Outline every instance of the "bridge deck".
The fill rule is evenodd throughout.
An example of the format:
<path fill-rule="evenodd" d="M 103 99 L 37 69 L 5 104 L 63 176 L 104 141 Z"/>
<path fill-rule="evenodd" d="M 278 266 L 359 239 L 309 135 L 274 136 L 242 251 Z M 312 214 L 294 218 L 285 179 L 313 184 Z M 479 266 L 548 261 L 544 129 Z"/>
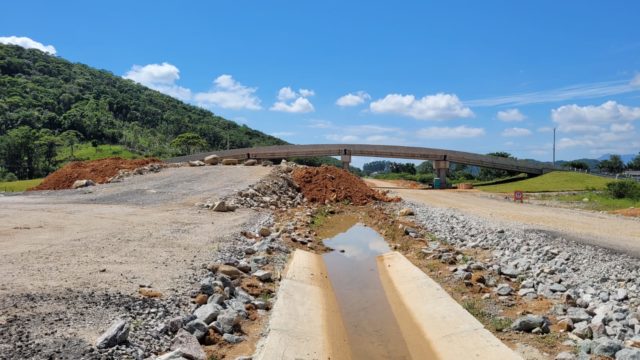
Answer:
<path fill-rule="evenodd" d="M 536 175 L 555 170 L 551 167 L 522 160 L 518 160 L 464 152 L 432 148 L 380 145 L 350 144 L 316 144 L 312 145 L 283 145 L 215 151 L 174 158 L 168 162 L 178 162 L 200 160 L 209 155 L 215 154 L 222 158 L 249 159 L 274 159 L 296 157 L 336 156 L 344 155 L 425 160 L 442 160 L 460 164 L 471 165 L 504 170 L 514 171 Z"/>

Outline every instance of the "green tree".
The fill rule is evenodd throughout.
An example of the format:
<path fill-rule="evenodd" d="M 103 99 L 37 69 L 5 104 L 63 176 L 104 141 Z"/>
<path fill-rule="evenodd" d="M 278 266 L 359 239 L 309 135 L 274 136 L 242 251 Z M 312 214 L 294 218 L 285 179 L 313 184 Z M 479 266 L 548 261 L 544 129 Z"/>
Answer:
<path fill-rule="evenodd" d="M 202 150 L 208 148 L 208 144 L 200 135 L 191 132 L 187 132 L 179 135 L 172 141 L 170 145 L 175 148 L 179 150 L 183 154 L 191 154 L 197 150 Z"/>
<path fill-rule="evenodd" d="M 627 168 L 631 170 L 640 170 L 640 153 L 634 157 L 627 165 Z"/>
<path fill-rule="evenodd" d="M 622 160 L 620 155 L 611 155 L 609 159 L 601 161 L 598 165 L 599 169 L 604 172 L 612 174 L 619 174 L 624 170 L 625 166 Z"/>
<path fill-rule="evenodd" d="M 37 143 L 39 139 L 38 132 L 28 126 L 23 126 L 10 130 L 7 135 L 2 137 L 2 141 L 0 144 L 0 152 L 4 166 L 8 171 L 14 174 L 20 179 L 27 179 L 34 178 L 36 174 L 39 174 L 37 167 L 40 153 L 38 149 Z"/>
<path fill-rule="evenodd" d="M 581 170 L 589 170 L 590 168 L 589 164 L 583 161 L 574 160 L 566 163 L 562 166 L 566 168 L 571 168 Z"/>
<path fill-rule="evenodd" d="M 76 145 L 78 145 L 83 137 L 81 133 L 75 130 L 67 130 L 60 135 L 60 139 L 70 148 L 70 156 L 71 158 L 75 158 L 74 153 L 74 149 Z"/>
<path fill-rule="evenodd" d="M 419 164 L 416 168 L 417 173 L 420 174 L 433 174 L 434 172 L 433 163 L 430 161 L 423 161 L 423 162 Z"/>
<path fill-rule="evenodd" d="M 51 130 L 47 129 L 41 129 L 38 135 L 38 139 L 36 143 L 39 148 L 42 154 L 44 164 L 42 170 L 46 173 L 52 172 L 57 167 L 57 163 L 56 159 L 58 152 L 57 153 L 58 147 L 62 146 L 62 141 L 59 137 L 55 136 Z"/>

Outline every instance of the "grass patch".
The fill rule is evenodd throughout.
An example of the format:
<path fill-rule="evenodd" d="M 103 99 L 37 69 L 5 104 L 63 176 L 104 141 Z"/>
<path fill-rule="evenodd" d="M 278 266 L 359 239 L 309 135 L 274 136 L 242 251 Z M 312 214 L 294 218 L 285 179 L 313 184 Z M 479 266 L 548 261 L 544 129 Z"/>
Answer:
<path fill-rule="evenodd" d="M 7 182 L 0 182 L 0 192 L 21 192 L 38 185 L 42 182 L 42 178 L 39 179 L 23 180 Z"/>
<path fill-rule="evenodd" d="M 462 301 L 462 307 L 466 310 L 483 324 L 488 327 L 495 332 L 500 332 L 509 329 L 513 321 L 509 318 L 501 316 L 495 316 L 485 310 L 484 309 L 484 304 L 480 300 L 474 299 Z"/>
<path fill-rule="evenodd" d="M 606 189 L 606 185 L 612 181 L 611 179 L 581 173 L 558 171 L 553 172 L 529 179 L 497 185 L 481 186 L 476 185 L 476 188 L 484 191 L 498 193 L 510 193 L 516 190 L 521 190 L 525 192 L 544 192 L 569 191 L 602 190 Z"/>
<path fill-rule="evenodd" d="M 377 174 L 373 176 L 374 179 L 387 180 L 404 180 L 415 181 L 424 184 L 430 184 L 433 182 L 434 176 L 433 174 L 420 174 L 398 173 L 385 173 L 381 174 Z"/>
<path fill-rule="evenodd" d="M 95 160 L 113 157 L 120 157 L 126 159 L 133 159 L 140 158 L 141 156 L 128 150 L 122 146 L 118 145 L 100 145 L 95 148 L 89 143 L 83 143 L 74 147 L 74 160 Z M 57 160 L 62 161 L 67 161 L 71 160 L 71 152 L 70 147 L 61 147 L 58 153 Z"/>
<path fill-rule="evenodd" d="M 323 208 L 318 209 L 318 211 L 313 215 L 310 226 L 312 229 L 316 229 L 323 225 L 327 219 L 329 215 L 329 213 L 327 209 L 323 207 Z"/>
<path fill-rule="evenodd" d="M 630 208 L 631 207 L 640 208 L 640 200 L 636 200 L 628 198 L 624 198 L 620 199 L 612 198 L 608 193 L 591 191 L 577 194 L 560 195 L 552 198 L 553 200 L 568 202 L 579 202 L 583 203 L 586 209 L 601 211 L 607 211 Z M 588 199 L 588 202 L 583 201 L 583 199 Z"/>

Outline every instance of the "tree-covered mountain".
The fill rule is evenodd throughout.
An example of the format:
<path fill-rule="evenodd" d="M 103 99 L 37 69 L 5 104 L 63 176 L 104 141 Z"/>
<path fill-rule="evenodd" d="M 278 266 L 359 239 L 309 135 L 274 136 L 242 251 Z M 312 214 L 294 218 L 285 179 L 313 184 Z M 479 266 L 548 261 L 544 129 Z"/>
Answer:
<path fill-rule="evenodd" d="M 202 150 L 284 144 L 282 140 L 215 115 L 209 111 L 188 104 L 103 70 L 98 70 L 83 64 L 73 63 L 37 50 L 8 45 L 0 45 L 0 166 L 22 178 L 45 175 L 54 167 L 52 155 L 58 145 L 72 142 L 90 142 L 96 144 L 119 144 L 140 154 L 165 157 L 180 153 L 192 147 L 171 146 L 172 141 L 183 133 L 195 133 L 204 140 L 195 150 Z"/>

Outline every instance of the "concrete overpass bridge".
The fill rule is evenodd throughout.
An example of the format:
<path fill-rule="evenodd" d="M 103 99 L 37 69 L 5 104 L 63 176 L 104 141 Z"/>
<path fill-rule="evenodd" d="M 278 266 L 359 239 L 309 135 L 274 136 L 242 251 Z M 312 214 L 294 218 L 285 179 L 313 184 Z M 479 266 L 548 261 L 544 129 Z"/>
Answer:
<path fill-rule="evenodd" d="M 358 156 L 405 159 L 428 160 L 432 161 L 437 175 L 445 184 L 448 170 L 450 163 L 462 164 L 525 173 L 532 175 L 538 175 L 555 170 L 553 167 L 525 161 L 451 150 L 419 147 L 355 144 L 315 144 L 311 145 L 282 145 L 214 151 L 169 159 L 170 162 L 178 162 L 200 160 L 209 155 L 217 155 L 223 158 L 231 158 L 240 160 L 253 159 L 278 159 L 296 157 L 340 156 L 344 167 L 348 167 L 352 156 Z"/>

